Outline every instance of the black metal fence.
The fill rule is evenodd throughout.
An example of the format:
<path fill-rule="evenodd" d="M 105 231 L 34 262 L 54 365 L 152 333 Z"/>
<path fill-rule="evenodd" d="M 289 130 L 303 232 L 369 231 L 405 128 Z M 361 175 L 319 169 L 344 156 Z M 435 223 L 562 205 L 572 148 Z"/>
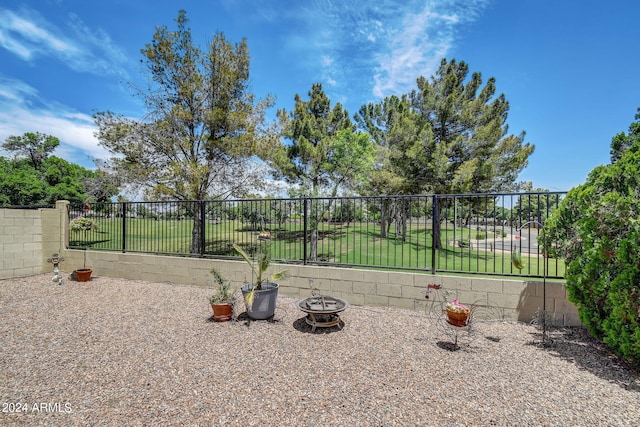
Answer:
<path fill-rule="evenodd" d="M 269 245 L 273 260 L 288 263 L 317 264 L 412 270 L 540 277 L 564 277 L 563 261 L 545 257 L 538 241 L 542 226 L 566 193 L 562 192 L 536 193 L 404 196 L 232 200 L 217 201 L 127 202 L 70 205 L 69 220 L 85 217 L 94 220 L 98 228 L 70 232 L 70 247 L 112 251 L 135 252 L 218 258 L 238 258 L 233 243 L 238 244 L 250 252 L 262 245 Z M 517 270 L 512 262 L 512 254 L 516 251 L 522 255 L 524 267 Z"/>

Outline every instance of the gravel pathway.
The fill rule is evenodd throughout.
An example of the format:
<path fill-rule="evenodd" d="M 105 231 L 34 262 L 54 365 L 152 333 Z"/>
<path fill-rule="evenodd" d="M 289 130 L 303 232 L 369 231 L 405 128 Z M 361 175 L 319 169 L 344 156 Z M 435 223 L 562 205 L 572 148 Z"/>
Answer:
<path fill-rule="evenodd" d="M 579 329 L 551 331 L 552 345 L 541 347 L 539 331 L 531 325 L 507 322 L 478 323 L 474 335 L 460 334 L 460 348 L 454 352 L 448 330 L 425 314 L 405 310 L 371 307 L 352 307 L 341 314 L 345 326 L 317 330 L 313 334 L 291 298 L 280 298 L 275 321 L 259 321 L 213 322 L 207 300 L 210 289 L 98 277 L 85 284 L 66 280 L 62 286 L 51 283 L 51 274 L 0 281 L 0 425 L 156 426 L 169 425 L 200 426 L 240 425 L 263 426 L 640 426 L 640 374 L 622 363 Z"/>

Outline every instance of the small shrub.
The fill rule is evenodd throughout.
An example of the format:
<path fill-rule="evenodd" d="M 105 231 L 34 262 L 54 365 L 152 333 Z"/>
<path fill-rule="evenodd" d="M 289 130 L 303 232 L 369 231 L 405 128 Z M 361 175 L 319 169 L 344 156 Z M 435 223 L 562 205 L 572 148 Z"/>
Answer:
<path fill-rule="evenodd" d="M 85 217 L 79 217 L 72 220 L 69 224 L 69 229 L 73 232 L 77 233 L 83 231 L 85 232 L 99 229 L 97 222 L 91 218 Z"/>

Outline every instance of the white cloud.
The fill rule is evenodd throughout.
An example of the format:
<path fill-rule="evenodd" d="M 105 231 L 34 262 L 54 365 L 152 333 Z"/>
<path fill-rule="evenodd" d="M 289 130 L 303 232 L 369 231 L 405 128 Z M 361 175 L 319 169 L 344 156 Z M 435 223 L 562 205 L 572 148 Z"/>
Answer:
<path fill-rule="evenodd" d="M 72 58 L 73 64 L 80 71 L 87 71 L 102 75 L 117 74 L 126 77 L 128 73 L 118 64 L 123 64 L 127 62 L 127 57 L 119 47 L 114 43 L 109 35 L 100 28 L 93 30 L 88 27 L 75 15 L 70 15 L 70 25 L 76 34 L 78 39 L 83 40 L 83 53 Z"/>
<path fill-rule="evenodd" d="M 442 58 L 450 54 L 462 26 L 476 19 L 490 0 L 379 0 L 375 2 L 364 0 L 353 0 L 349 2 L 330 0 L 318 0 L 307 4 L 299 13 L 300 19 L 307 22 L 308 33 L 296 35 L 305 42 L 290 47 L 299 50 L 309 69 L 319 69 L 318 77 L 338 91 L 349 93 L 360 99 L 368 93 L 377 98 L 395 94 L 402 94 L 414 88 L 416 77 L 429 76 L 435 72 Z"/>
<path fill-rule="evenodd" d="M 121 64 L 125 63 L 126 57 L 119 47 L 114 44 L 109 35 L 99 29 L 91 30 L 75 15 L 69 16 L 68 29 L 54 24 L 45 19 L 36 11 L 25 9 L 18 11 L 5 10 L 0 9 L 0 46 L 4 48 L 26 61 L 34 61 L 42 57 L 54 57 L 75 71 L 91 73 L 101 75 L 117 75 L 126 76 L 126 72 Z"/>
<path fill-rule="evenodd" d="M 36 106 L 38 93 L 35 89 L 20 81 L 5 78 L 0 75 L 0 141 L 4 142 L 8 136 L 21 135 L 27 132 L 39 132 L 59 137 L 61 144 L 54 154 L 70 162 L 77 163 L 78 153 L 83 153 L 88 158 L 108 158 L 108 152 L 98 145 L 98 141 L 94 134 L 96 128 L 91 116 L 74 111 L 67 107 L 57 104 L 40 104 Z"/>
<path fill-rule="evenodd" d="M 412 86 L 419 75 L 428 76 L 434 72 L 442 58 L 446 56 L 452 46 L 455 39 L 454 27 L 461 21 L 455 13 L 439 13 L 433 10 L 431 5 L 427 4 L 418 14 L 406 13 L 400 27 L 390 32 L 386 51 L 379 53 L 377 57 L 378 65 L 374 78 L 373 95 L 380 98 L 392 94 L 402 93 Z"/>
<path fill-rule="evenodd" d="M 328 67 L 332 65 L 334 61 L 333 60 L 330 56 L 325 55 L 323 56 L 322 57 L 322 62 L 323 66 Z"/>
<path fill-rule="evenodd" d="M 43 28 L 47 24 L 37 24 L 28 19 L 8 10 L 4 10 L 0 12 L 0 44 L 23 59 L 28 60 L 39 54 L 43 54 L 48 51 L 54 51 L 60 53 L 66 53 L 75 51 L 75 47 Z"/>
<path fill-rule="evenodd" d="M 5 77 L 0 74 L 0 103 L 4 101 L 11 101 L 12 104 L 23 105 L 28 102 L 29 99 L 37 95 L 37 90 L 22 81 Z"/>

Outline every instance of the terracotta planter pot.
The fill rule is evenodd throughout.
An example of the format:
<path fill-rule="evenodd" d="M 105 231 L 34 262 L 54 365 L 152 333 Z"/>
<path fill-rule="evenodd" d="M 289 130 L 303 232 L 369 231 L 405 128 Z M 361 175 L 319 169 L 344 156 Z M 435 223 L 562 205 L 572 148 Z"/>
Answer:
<path fill-rule="evenodd" d="M 212 309 L 214 314 L 214 320 L 218 322 L 228 321 L 232 319 L 233 307 L 230 303 L 217 303 L 215 304 L 211 304 Z"/>
<path fill-rule="evenodd" d="M 92 272 L 92 269 L 88 268 L 84 268 L 80 269 L 77 269 L 76 272 L 77 280 L 81 282 L 85 282 L 90 280 Z"/>
<path fill-rule="evenodd" d="M 464 312 L 455 312 L 447 310 L 447 314 L 449 323 L 453 325 L 453 326 L 462 327 L 466 326 L 468 322 L 469 313 L 468 311 Z"/>

